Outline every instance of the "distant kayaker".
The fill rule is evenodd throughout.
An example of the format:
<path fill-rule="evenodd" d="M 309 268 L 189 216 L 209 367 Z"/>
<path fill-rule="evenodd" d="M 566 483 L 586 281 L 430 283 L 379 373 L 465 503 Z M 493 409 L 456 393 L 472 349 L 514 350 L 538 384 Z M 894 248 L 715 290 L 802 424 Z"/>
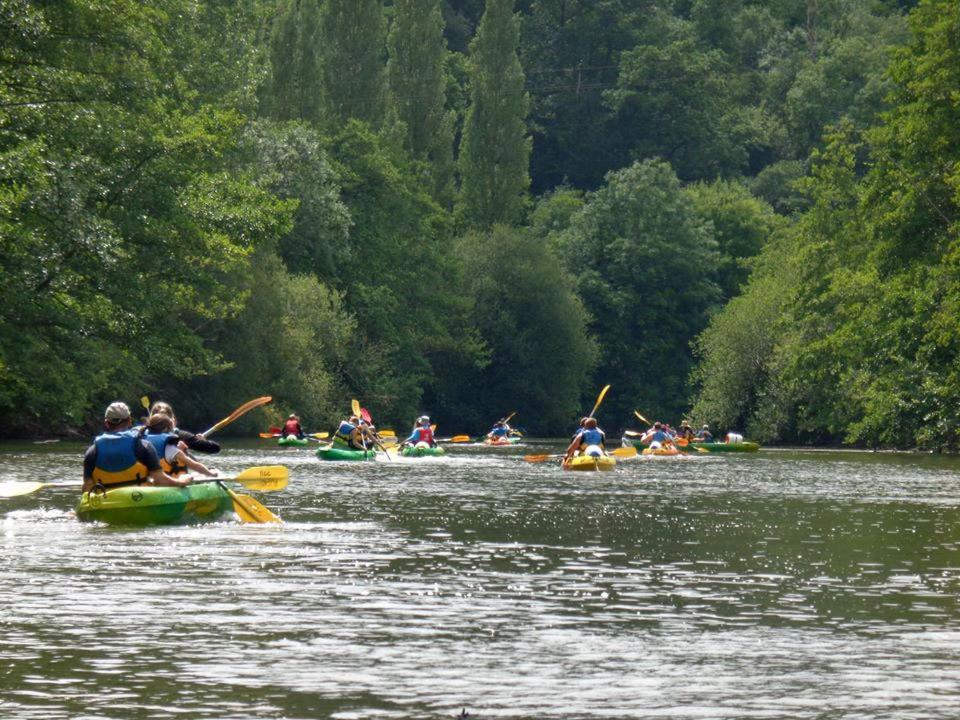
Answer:
<path fill-rule="evenodd" d="M 582 454 L 593 457 L 602 457 L 605 453 L 605 433 L 599 428 L 596 418 L 589 417 L 584 419 L 582 429 L 577 433 L 565 452 L 564 462 L 568 460 L 576 454 Z"/>
<path fill-rule="evenodd" d="M 511 428 L 505 421 L 497 421 L 494 425 L 490 432 L 487 433 L 486 438 L 493 440 L 505 440 L 511 433 Z"/>
<path fill-rule="evenodd" d="M 85 452 L 82 493 L 98 487 L 107 489 L 125 486 L 151 484 L 158 486 L 186 486 L 190 479 L 178 479 L 165 473 L 161 467 L 159 458 L 154 447 L 140 437 L 137 431 L 132 430 L 132 421 L 129 408 L 124 402 L 115 402 L 107 407 L 104 417 L 104 432 L 95 438 L 93 443 Z"/>
<path fill-rule="evenodd" d="M 577 430 L 572 437 L 571 442 L 575 441 L 583 431 L 586 423 L 588 419 L 587 417 L 582 417 L 579 422 L 579 426 Z"/>
<path fill-rule="evenodd" d="M 366 438 L 366 434 L 361 424 L 361 420 L 357 416 L 351 415 L 347 420 L 341 421 L 334 435 L 333 442 L 338 445 L 347 447 L 351 449 L 362 450 L 367 450 Z"/>
<path fill-rule="evenodd" d="M 299 418 L 295 413 L 291 413 L 285 423 L 281 431 L 281 437 L 284 438 L 293 436 L 299 439 L 303 439 L 304 435 Z"/>
<path fill-rule="evenodd" d="M 159 413 L 149 417 L 143 432 L 142 437 L 156 450 L 162 470 L 173 477 L 177 477 L 190 470 L 212 477 L 218 474 L 190 456 L 180 447 L 179 437 L 174 433 L 173 421 L 169 416 Z"/>
<path fill-rule="evenodd" d="M 713 437 L 708 425 L 704 424 L 698 433 L 696 439 L 700 442 L 713 442 Z"/>
<path fill-rule="evenodd" d="M 661 422 L 657 421 L 650 430 L 647 431 L 641 439 L 641 443 L 648 444 L 651 449 L 657 449 L 672 442 L 672 437 L 666 430 Z"/>
<path fill-rule="evenodd" d="M 690 428 L 688 420 L 683 420 L 677 433 L 677 437 L 690 441 L 695 438 L 695 434 L 691 427 Z"/>
<path fill-rule="evenodd" d="M 416 426 L 410 436 L 404 441 L 404 445 L 417 446 L 422 443 L 429 447 L 437 447 L 430 424 L 430 418 L 425 415 L 418 418 Z"/>
<path fill-rule="evenodd" d="M 220 452 L 220 445 L 213 441 L 206 439 L 204 435 L 199 433 L 195 434 L 187 430 L 177 427 L 177 419 L 171 405 L 162 401 L 155 401 L 150 408 L 150 415 L 162 414 L 170 417 L 173 423 L 173 428 L 172 432 L 176 434 L 180 441 L 184 443 L 187 449 L 208 454 L 215 454 Z"/>
<path fill-rule="evenodd" d="M 725 440 L 727 444 L 736 444 L 744 442 L 744 435 L 734 432 L 728 432 L 726 435 Z"/>

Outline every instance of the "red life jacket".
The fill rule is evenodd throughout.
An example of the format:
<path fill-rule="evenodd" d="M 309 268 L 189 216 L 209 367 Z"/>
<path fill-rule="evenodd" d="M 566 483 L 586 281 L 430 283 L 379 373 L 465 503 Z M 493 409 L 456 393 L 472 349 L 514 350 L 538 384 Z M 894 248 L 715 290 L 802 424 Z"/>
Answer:
<path fill-rule="evenodd" d="M 434 445 L 434 438 L 432 429 L 428 426 L 418 428 L 419 436 L 417 442 L 425 442 L 432 446 Z"/>
<path fill-rule="evenodd" d="M 302 434 L 302 430 L 299 421 L 292 419 L 288 419 L 283 427 L 282 436 L 292 435 L 296 435 L 298 436 Z"/>

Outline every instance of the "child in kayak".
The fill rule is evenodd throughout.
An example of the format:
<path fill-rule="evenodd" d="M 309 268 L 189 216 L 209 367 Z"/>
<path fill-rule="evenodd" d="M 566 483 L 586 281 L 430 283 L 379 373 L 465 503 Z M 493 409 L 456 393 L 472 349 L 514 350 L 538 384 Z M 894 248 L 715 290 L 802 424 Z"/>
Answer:
<path fill-rule="evenodd" d="M 181 442 L 190 450 L 207 454 L 214 454 L 219 453 L 221 448 L 219 444 L 204 437 L 204 435 L 199 433 L 195 434 L 187 430 L 177 427 L 177 419 L 171 405 L 162 401 L 156 401 L 151 406 L 149 412 L 151 417 L 157 414 L 162 414 L 167 416 L 172 420 L 173 426 L 172 432 L 176 434 Z"/>
<path fill-rule="evenodd" d="M 218 474 L 191 457 L 180 447 L 180 441 L 174 430 L 173 420 L 168 416 L 159 413 L 150 416 L 142 432 L 141 437 L 153 446 L 157 453 L 160 464 L 164 472 L 174 477 L 178 477 L 190 470 L 212 477 Z"/>

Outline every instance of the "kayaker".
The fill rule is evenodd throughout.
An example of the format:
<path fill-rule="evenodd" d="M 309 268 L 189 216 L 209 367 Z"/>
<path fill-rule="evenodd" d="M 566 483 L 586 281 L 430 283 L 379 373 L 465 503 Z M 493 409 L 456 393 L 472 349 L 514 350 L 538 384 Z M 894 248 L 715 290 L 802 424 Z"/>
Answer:
<path fill-rule="evenodd" d="M 497 421 L 494 425 L 490 432 L 487 433 L 486 437 L 491 440 L 500 441 L 506 440 L 511 433 L 511 429 L 508 424 L 502 421 Z"/>
<path fill-rule="evenodd" d="M 695 434 L 689 424 L 688 420 L 683 420 L 677 433 L 677 437 L 689 441 L 693 440 L 695 438 Z"/>
<path fill-rule="evenodd" d="M 218 474 L 191 457 L 180 447 L 180 441 L 174 430 L 173 422 L 169 416 L 158 413 L 149 417 L 142 435 L 143 439 L 152 445 L 157 453 L 160 464 L 164 472 L 174 477 L 178 477 L 190 470 L 212 477 Z"/>
<path fill-rule="evenodd" d="M 565 452 L 564 463 L 578 453 L 594 457 L 602 457 L 605 453 L 605 433 L 599 428 L 596 418 L 589 417 L 583 419 L 582 429 L 577 433 Z"/>
<path fill-rule="evenodd" d="M 98 487 L 107 489 L 125 486 L 151 484 L 158 486 L 187 486 L 190 478 L 178 479 L 169 475 L 162 470 L 156 450 L 139 436 L 137 431 L 133 431 L 130 410 L 126 404 L 118 401 L 108 405 L 104 417 L 104 432 L 95 438 L 93 444 L 85 451 L 82 492 L 87 492 Z"/>
<path fill-rule="evenodd" d="M 582 417 L 579 422 L 578 430 L 574 434 L 571 439 L 571 442 L 575 441 L 584 430 L 585 424 L 588 419 L 587 417 Z"/>
<path fill-rule="evenodd" d="M 713 437 L 711 433 L 707 424 L 704 424 L 698 433 L 696 439 L 699 442 L 713 442 Z"/>
<path fill-rule="evenodd" d="M 150 416 L 158 414 L 162 414 L 170 417 L 173 423 L 173 428 L 172 432 L 177 435 L 180 441 L 184 443 L 187 449 L 207 454 L 216 454 L 220 452 L 220 445 L 213 441 L 208 440 L 202 433 L 193 433 L 177 426 L 177 419 L 171 405 L 162 401 L 155 401 L 150 408 Z"/>
<path fill-rule="evenodd" d="M 725 439 L 726 444 L 736 444 L 744 442 L 744 435 L 734 432 L 727 432 Z"/>
<path fill-rule="evenodd" d="M 336 444 L 358 450 L 366 450 L 366 435 L 361 424 L 361 420 L 357 416 L 351 415 L 347 420 L 341 421 L 333 437 L 333 442 Z"/>
<path fill-rule="evenodd" d="M 430 424 L 430 418 L 425 415 L 418 418 L 416 426 L 410 436 L 404 441 L 403 445 L 416 446 L 423 443 L 428 447 L 437 447 Z"/>
<path fill-rule="evenodd" d="M 664 428 L 661 422 L 657 421 L 649 431 L 641 439 L 641 443 L 648 444 L 651 449 L 657 449 L 672 442 L 671 437 Z"/>
<path fill-rule="evenodd" d="M 295 413 L 291 413 L 285 423 L 281 431 L 281 437 L 284 438 L 294 436 L 299 439 L 304 439 L 304 433 L 300 424 L 299 418 Z"/>

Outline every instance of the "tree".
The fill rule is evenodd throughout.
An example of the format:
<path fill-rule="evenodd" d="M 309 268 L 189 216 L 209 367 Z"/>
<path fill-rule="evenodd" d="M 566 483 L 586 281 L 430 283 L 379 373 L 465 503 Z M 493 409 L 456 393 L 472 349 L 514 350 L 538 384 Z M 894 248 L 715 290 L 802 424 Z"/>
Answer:
<path fill-rule="evenodd" d="M 687 406 L 685 383 L 693 361 L 689 342 L 701 331 L 719 299 L 719 289 L 711 279 L 717 259 L 717 247 L 708 222 L 699 217 L 669 165 L 659 161 L 646 161 L 607 175 L 606 186 L 588 195 L 583 209 L 573 216 L 569 228 L 554 237 L 568 269 L 577 276 L 579 292 L 592 319 L 589 328 L 599 341 L 601 352 L 595 384 L 611 383 L 617 390 L 605 411 L 626 421 L 633 407 L 638 405 L 663 418 L 677 417 Z"/>
<path fill-rule="evenodd" d="M 489 0 L 470 52 L 471 104 L 466 117 L 460 156 L 462 185 L 460 203 L 466 221 L 486 229 L 497 223 L 515 223 L 521 218 L 529 185 L 529 161 L 531 145 L 525 122 L 529 107 L 529 98 L 524 89 L 524 77 L 517 53 L 519 37 L 519 20 L 513 13 L 514 0 Z"/>
<path fill-rule="evenodd" d="M 443 21 L 439 0 L 396 0 L 395 15 L 388 39 L 389 57 L 387 68 L 392 109 L 405 128 L 405 145 L 413 157 L 424 162 L 427 171 L 433 177 L 433 196 L 445 206 L 449 206 L 453 199 L 455 166 L 453 156 L 455 113 L 447 109 L 446 90 L 448 79 L 445 71 L 446 45 L 443 35 Z"/>
<path fill-rule="evenodd" d="M 270 40 L 271 77 L 265 95 L 265 104 L 268 115 L 281 120 L 304 120 L 315 124 L 322 118 L 323 82 L 321 47 L 321 0 L 288 0 L 280 9 L 274 23 Z"/>
<path fill-rule="evenodd" d="M 381 0 L 327 0 L 323 16 L 322 45 L 326 119 L 332 126 L 339 127 L 351 119 L 362 120 L 376 127 L 384 119 L 386 94 L 384 63 L 385 57 L 385 25 Z"/>

